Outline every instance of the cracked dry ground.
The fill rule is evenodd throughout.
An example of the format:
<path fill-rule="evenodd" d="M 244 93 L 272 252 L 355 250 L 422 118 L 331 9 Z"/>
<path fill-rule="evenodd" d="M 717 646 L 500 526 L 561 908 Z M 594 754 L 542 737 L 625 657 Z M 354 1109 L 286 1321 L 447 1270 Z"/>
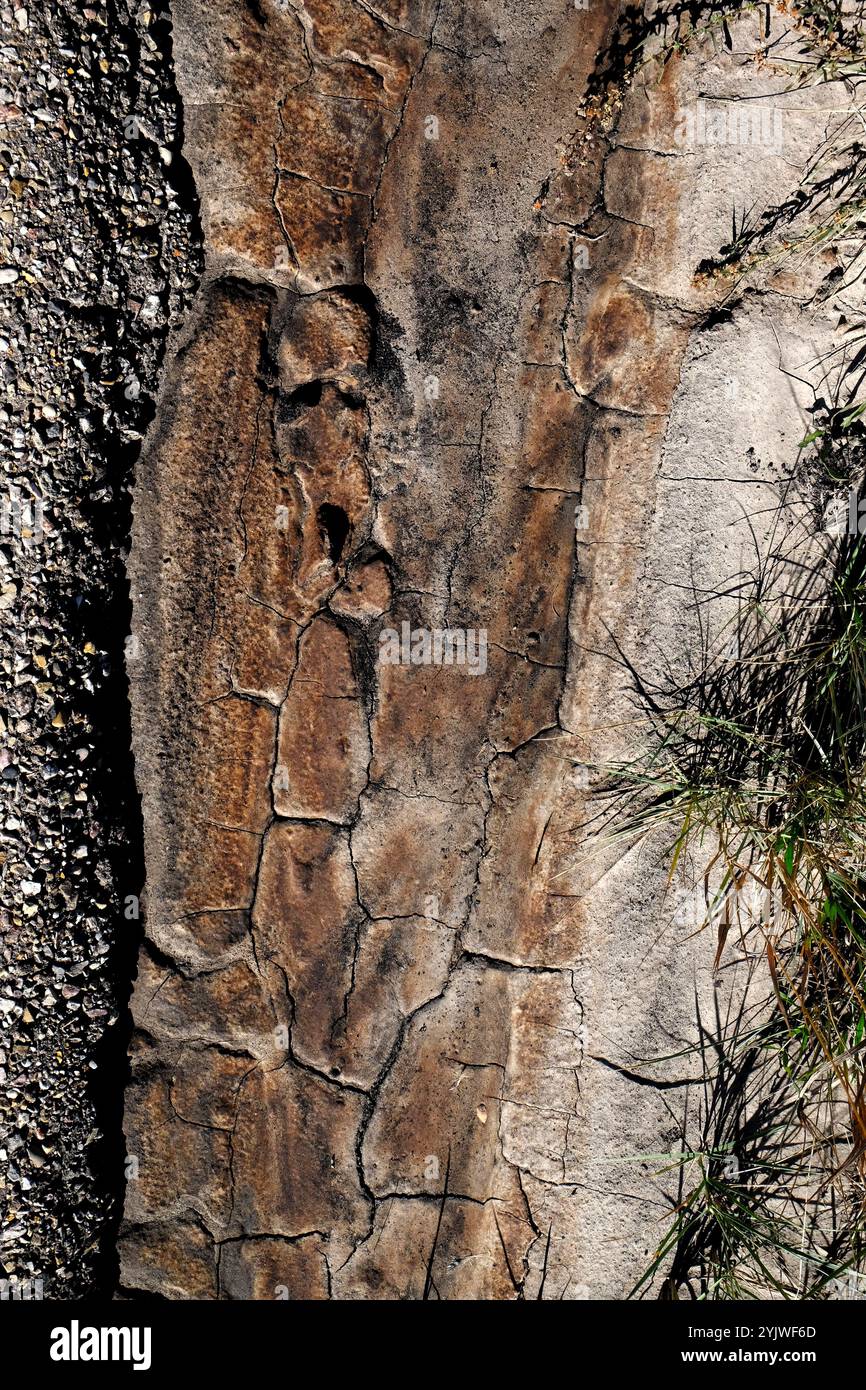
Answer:
<path fill-rule="evenodd" d="M 180 0 L 172 6 L 176 73 L 207 258 L 200 294 L 168 358 L 155 422 L 138 468 L 131 572 L 134 620 L 129 670 L 147 869 L 146 932 L 133 999 L 132 1077 L 125 1109 L 131 1171 L 120 1243 L 122 1291 L 178 1298 L 623 1298 L 644 1264 L 664 1202 L 649 1167 L 630 1160 L 665 1146 L 667 1116 L 657 1090 L 636 1084 L 623 1060 L 666 1050 L 712 984 L 704 946 L 658 944 L 663 874 L 634 856 L 587 866 L 585 766 L 621 753 L 632 713 L 609 644 L 681 640 L 675 588 L 695 558 L 723 573 L 727 541 L 697 525 L 752 488 L 732 423 L 712 457 L 693 458 L 678 410 L 718 434 L 717 373 L 760 391 L 787 346 L 826 332 L 832 313 L 802 329 L 803 287 L 790 281 L 746 297 L 736 314 L 716 313 L 723 291 L 692 273 L 726 236 L 732 199 L 782 196 L 836 98 L 831 88 L 800 98 L 786 150 L 682 152 L 674 137 L 678 112 L 706 88 L 737 97 L 784 88 L 739 59 L 756 44 L 754 20 L 732 21 L 735 47 L 633 75 L 605 105 L 606 80 L 623 77 L 624 5 L 598 0 L 589 5 L 338 0 Z M 486 628 L 487 670 L 377 663 L 380 630 Z M 761 397 L 746 428 L 777 454 L 787 428 Z"/>

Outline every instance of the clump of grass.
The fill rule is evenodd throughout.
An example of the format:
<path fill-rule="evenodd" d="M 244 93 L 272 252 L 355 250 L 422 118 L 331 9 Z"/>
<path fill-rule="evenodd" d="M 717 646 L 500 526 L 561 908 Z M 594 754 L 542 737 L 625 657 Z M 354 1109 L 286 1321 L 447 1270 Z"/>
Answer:
<path fill-rule="evenodd" d="M 866 538 L 846 532 L 837 537 L 811 537 L 807 549 L 772 539 L 767 557 L 756 539 L 756 568 L 727 593 L 736 613 L 714 640 L 702 627 L 700 664 L 683 682 L 663 689 L 636 678 L 653 732 L 645 753 L 613 771 L 608 786 L 619 834 L 636 839 L 661 834 L 669 853 L 671 878 L 683 861 L 699 866 L 709 906 L 702 927 L 714 929 L 717 965 L 730 941 L 739 944 L 744 959 L 763 961 L 773 1006 L 761 1027 L 737 1039 L 724 1067 L 744 1065 L 776 1095 L 773 1146 L 781 1142 L 789 1187 L 779 1186 L 779 1161 L 755 1152 L 749 1187 L 728 1179 L 716 1161 L 730 1138 L 717 1131 L 684 1154 L 681 1193 L 670 1228 L 659 1244 L 647 1280 L 672 1259 L 673 1288 L 700 1255 L 706 1268 L 703 1297 L 743 1297 L 751 1287 L 786 1297 L 820 1296 L 846 1266 L 832 1243 L 859 1251 L 866 1196 Z M 862 461 L 859 416 L 850 408 L 817 411 L 813 461 L 849 476 L 853 459 Z M 804 1211 L 817 1215 L 831 1189 L 835 1211 L 833 1239 L 822 1253 L 793 1240 Z M 815 1180 L 809 1196 L 800 1191 L 806 1151 Z M 838 1212 L 848 1213 L 841 1236 Z M 845 419 L 857 438 L 840 430 Z"/>
<path fill-rule="evenodd" d="M 831 81 L 862 74 L 863 66 L 862 59 L 866 25 L 863 4 L 846 5 L 843 0 L 796 0 L 793 4 L 781 3 L 779 7 L 783 13 L 792 13 L 804 30 L 806 40 L 804 57 L 808 55 L 814 58 L 814 75 L 821 80 Z"/>
<path fill-rule="evenodd" d="M 803 1123 L 803 1107 L 811 1092 L 808 1076 L 800 1069 L 793 1084 L 787 1040 L 781 1035 L 778 1018 L 755 1022 L 755 1012 L 742 1005 L 712 1030 L 701 1025 L 698 1049 L 705 1069 L 697 1140 L 690 1143 L 688 1117 L 683 1117 L 679 1151 L 673 1153 L 666 1169 L 677 1173 L 677 1192 L 670 1217 L 649 1263 L 630 1296 L 641 1297 L 661 1278 L 659 1297 L 740 1300 L 764 1297 L 817 1299 L 859 1294 L 856 1271 L 865 1250 L 862 1211 L 826 1180 L 829 1153 Z"/>
<path fill-rule="evenodd" d="M 766 41 L 752 56 L 762 66 L 771 66 L 787 76 L 786 90 L 792 91 L 829 82 L 841 82 L 852 103 L 834 123 L 791 195 L 777 206 L 750 210 L 739 218 L 734 213 L 732 236 L 715 257 L 698 266 L 698 276 L 738 280 L 758 270 L 775 268 L 797 256 L 807 258 L 855 242 L 862 250 L 862 233 L 866 224 L 866 162 L 863 143 L 864 114 L 857 100 L 857 82 L 866 74 L 866 2 L 848 6 L 841 0 L 777 0 L 759 9 L 767 16 L 774 9 L 801 38 L 796 51 L 782 51 L 766 23 Z M 737 13 L 747 12 L 752 6 L 741 6 Z"/>
<path fill-rule="evenodd" d="M 633 672 L 653 732 L 642 755 L 612 771 L 607 788 L 617 836 L 661 838 L 672 878 L 687 862 L 703 880 L 708 912 L 700 926 L 713 932 L 717 967 L 730 945 L 764 975 L 765 992 L 729 1026 L 701 1032 L 704 1084 L 698 1139 L 685 1121 L 674 1165 L 678 1188 L 670 1218 L 634 1295 L 641 1296 L 663 1279 L 661 1296 L 836 1298 L 849 1273 L 863 1266 L 866 1210 L 866 538 L 846 531 L 793 546 L 783 501 L 769 547 L 755 540 L 756 566 L 726 591 L 735 614 L 714 638 L 701 622 L 699 660 L 684 680 L 654 686 Z M 850 261 L 831 270 L 816 298 L 826 297 L 860 274 L 866 213 L 866 164 L 861 117 L 853 108 L 830 133 L 797 187 L 782 205 L 742 218 L 716 259 L 697 268 L 699 274 L 739 277 L 789 257 L 854 247 Z M 866 326 L 849 324 L 832 390 L 815 398 L 796 477 L 820 508 L 840 489 L 862 490 L 866 476 Z M 775 4 L 802 34 L 799 65 L 790 70 L 790 86 L 864 76 L 864 5 L 844 6 L 839 0 Z M 662 59 L 720 27 L 727 44 L 729 7 L 723 6 L 678 38 Z M 765 59 L 775 62 L 768 30 Z"/>
<path fill-rule="evenodd" d="M 863 129 L 861 111 L 850 111 L 838 123 L 791 195 L 782 203 L 759 212 L 753 209 L 738 219 L 734 214 L 731 238 L 714 257 L 699 264 L 696 274 L 702 278 L 740 278 L 761 269 L 775 269 L 798 256 L 805 259 L 836 250 L 847 242 L 854 242 L 862 250 L 862 234 L 866 224 L 866 159 L 860 137 Z M 837 289 L 834 278 L 830 280 L 828 289 Z"/>

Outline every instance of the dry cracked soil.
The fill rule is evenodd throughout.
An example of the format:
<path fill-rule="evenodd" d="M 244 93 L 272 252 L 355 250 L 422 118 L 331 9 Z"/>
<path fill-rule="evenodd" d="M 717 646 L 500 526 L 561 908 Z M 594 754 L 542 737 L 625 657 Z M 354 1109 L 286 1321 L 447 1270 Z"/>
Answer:
<path fill-rule="evenodd" d="M 599 834 L 598 784 L 642 739 L 634 676 L 686 669 L 701 640 L 701 595 L 721 591 L 766 534 L 806 430 L 823 359 L 863 302 L 836 249 L 758 265 L 749 279 L 698 272 L 731 237 L 731 217 L 784 205 L 852 98 L 850 83 L 791 84 L 804 33 L 785 6 L 626 4 L 613 0 L 175 0 L 155 12 L 123 0 L 4 8 L 2 248 L 9 479 L 51 514 L 45 539 L 13 535 L 1 554 L 0 681 L 7 748 L 0 787 L 4 893 L 0 1017 L 2 1269 L 65 1296 L 113 1286 L 124 1299 L 625 1299 L 651 1257 L 678 1178 L 655 1159 L 675 1145 L 694 1074 L 682 1055 L 724 987 L 705 938 L 673 918 L 664 856 Z M 745 138 L 708 138 L 707 112 L 751 118 Z M 707 31 L 670 50 L 687 21 Z"/>

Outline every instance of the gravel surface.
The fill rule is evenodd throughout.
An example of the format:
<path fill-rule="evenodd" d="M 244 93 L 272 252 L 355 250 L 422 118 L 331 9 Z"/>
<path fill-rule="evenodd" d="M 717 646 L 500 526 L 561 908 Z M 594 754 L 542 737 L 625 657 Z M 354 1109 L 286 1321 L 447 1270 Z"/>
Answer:
<path fill-rule="evenodd" d="M 141 885 L 138 813 L 132 786 L 123 651 L 129 608 L 124 566 L 132 469 L 148 420 L 168 332 L 182 315 L 200 275 L 197 216 L 180 147 L 180 115 L 173 92 L 168 16 L 126 3 L 65 3 L 0 7 L 0 361 L 5 389 L 0 409 L 4 477 L 0 490 L 0 1277 L 14 1284 L 40 1279 L 45 1297 L 75 1297 L 111 1284 L 113 1231 L 123 1180 L 120 1074 L 125 1048 L 126 997 L 138 933 L 137 900 Z"/>

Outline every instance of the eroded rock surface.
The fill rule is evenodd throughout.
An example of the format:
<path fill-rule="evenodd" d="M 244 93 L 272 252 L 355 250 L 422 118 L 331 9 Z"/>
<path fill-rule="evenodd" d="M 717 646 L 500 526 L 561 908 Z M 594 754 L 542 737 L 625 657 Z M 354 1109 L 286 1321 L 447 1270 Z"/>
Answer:
<path fill-rule="evenodd" d="M 129 1183 L 121 1282 L 178 1298 L 623 1298 L 644 1263 L 667 1198 L 646 1161 L 672 1138 L 663 1093 L 635 1078 L 641 1057 L 673 1053 L 713 990 L 707 946 L 664 932 L 664 870 L 635 853 L 591 855 L 591 767 L 627 752 L 635 713 L 615 648 L 676 655 L 686 637 L 680 596 L 695 567 L 723 577 L 741 540 L 736 528 L 800 426 L 749 397 L 757 370 L 779 373 L 778 342 L 800 366 L 806 288 L 768 283 L 733 315 L 715 315 L 726 288 L 693 272 L 726 238 L 732 197 L 783 198 L 838 96 L 830 86 L 798 97 L 783 149 L 691 149 L 674 135 L 679 114 L 708 89 L 721 99 L 785 91 L 785 80 L 713 50 L 615 84 L 623 6 L 598 0 L 588 8 L 396 0 L 379 8 L 343 0 L 181 3 L 175 5 L 175 58 L 208 249 L 206 280 L 173 359 L 137 483 L 133 558 L 135 755 L 147 832 L 147 937 L 134 999 L 135 1037 L 126 1134 L 139 1174 Z M 382 662 L 381 633 L 405 628 L 486 636 L 473 664 Z M 717 373 L 740 384 L 739 427 L 718 431 Z M 830 337 L 833 311 L 809 309 L 812 338 Z M 757 40 L 746 19 L 735 30 L 746 58 Z M 745 464 L 757 429 L 765 476 Z"/>

